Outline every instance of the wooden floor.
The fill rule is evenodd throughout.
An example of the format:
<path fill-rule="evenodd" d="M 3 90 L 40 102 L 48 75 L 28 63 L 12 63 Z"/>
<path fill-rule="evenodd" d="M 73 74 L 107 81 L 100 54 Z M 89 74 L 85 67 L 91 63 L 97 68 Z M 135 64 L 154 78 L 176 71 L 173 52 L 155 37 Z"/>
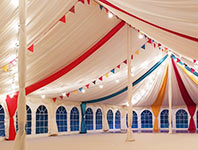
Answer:
<path fill-rule="evenodd" d="M 74 135 L 70 135 L 51 137 L 47 137 L 27 138 L 27 144 L 28 150 L 194 150 L 198 149 L 198 134 L 188 134 L 190 133 L 174 134 L 170 135 L 165 133 L 156 134 L 156 133 L 134 133 L 135 142 L 125 142 L 126 134 L 120 133 L 107 133 L 105 134 L 98 134 Z M 0 150 L 13 150 L 14 142 L 6 141 L 0 141 Z"/>

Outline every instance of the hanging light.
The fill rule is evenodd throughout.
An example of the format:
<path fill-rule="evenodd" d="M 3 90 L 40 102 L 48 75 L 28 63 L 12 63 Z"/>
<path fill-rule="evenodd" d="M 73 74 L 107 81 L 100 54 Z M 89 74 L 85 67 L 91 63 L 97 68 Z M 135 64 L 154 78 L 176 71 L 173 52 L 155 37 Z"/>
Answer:
<path fill-rule="evenodd" d="M 141 39 L 145 36 L 140 32 L 138 37 L 140 38 L 138 39 Z"/>
<path fill-rule="evenodd" d="M 19 3 L 19 0 L 11 0 L 11 3 L 16 7 L 18 7 Z"/>
<path fill-rule="evenodd" d="M 82 89 L 81 92 L 84 93 L 85 93 L 85 89 Z"/>
<path fill-rule="evenodd" d="M 66 93 L 62 93 L 62 96 L 66 96 Z"/>
<path fill-rule="evenodd" d="M 103 85 L 99 85 L 99 86 L 102 90 L 103 86 Z"/>
<path fill-rule="evenodd" d="M 113 18 L 113 14 L 110 12 L 108 12 L 108 16 L 109 18 Z"/>
<path fill-rule="evenodd" d="M 116 82 L 117 83 L 121 82 L 117 79 Z"/>
<path fill-rule="evenodd" d="M 45 95 L 41 95 L 41 98 L 44 99 L 47 97 Z"/>

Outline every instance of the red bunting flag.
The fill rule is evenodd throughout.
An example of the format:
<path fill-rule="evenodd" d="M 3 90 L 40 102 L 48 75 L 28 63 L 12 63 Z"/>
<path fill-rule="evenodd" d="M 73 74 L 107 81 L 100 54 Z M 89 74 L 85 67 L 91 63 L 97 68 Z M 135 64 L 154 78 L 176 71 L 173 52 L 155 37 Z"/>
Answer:
<path fill-rule="evenodd" d="M 34 51 L 34 45 L 32 44 L 29 48 L 28 46 L 28 50 L 32 52 Z"/>
<path fill-rule="evenodd" d="M 83 3 L 84 5 L 84 0 L 78 0 L 78 1 Z"/>
<path fill-rule="evenodd" d="M 16 58 L 11 61 L 10 62 L 14 67 L 16 64 Z"/>
<path fill-rule="evenodd" d="M 103 79 L 102 75 L 100 78 L 99 76 L 99 80 L 102 81 Z"/>
<path fill-rule="evenodd" d="M 192 67 L 191 70 L 192 73 L 195 71 Z"/>
<path fill-rule="evenodd" d="M 133 60 L 133 55 L 131 55 L 131 60 Z"/>
<path fill-rule="evenodd" d="M 73 13 L 75 13 L 75 6 L 73 6 L 69 11 Z"/>
<path fill-rule="evenodd" d="M 177 58 L 177 62 L 180 62 L 180 59 Z"/>
<path fill-rule="evenodd" d="M 160 45 L 162 44 L 158 43 L 158 47 L 162 46 Z"/>
<path fill-rule="evenodd" d="M 66 23 L 66 19 L 65 15 L 58 20 L 61 22 Z"/>
<path fill-rule="evenodd" d="M 53 101 L 56 102 L 56 98 L 53 98 Z"/>
<path fill-rule="evenodd" d="M 116 67 L 120 69 L 120 64 Z"/>
<path fill-rule="evenodd" d="M 196 63 L 196 60 L 193 60 L 194 63 Z"/>
<path fill-rule="evenodd" d="M 67 93 L 66 96 L 69 97 L 70 95 L 70 93 Z"/>
<path fill-rule="evenodd" d="M 127 64 L 127 60 L 124 60 L 123 63 Z"/>
<path fill-rule="evenodd" d="M 88 4 L 90 4 L 90 0 L 87 0 Z"/>
<path fill-rule="evenodd" d="M 152 40 L 149 38 L 147 42 L 151 44 L 152 44 Z"/>
<path fill-rule="evenodd" d="M 61 94 L 60 98 L 63 99 L 63 96 Z"/>
<path fill-rule="evenodd" d="M 154 47 L 155 49 L 156 45 L 154 42 Z"/>
<path fill-rule="evenodd" d="M 88 84 L 87 83 L 86 88 L 89 88 L 90 84 Z"/>

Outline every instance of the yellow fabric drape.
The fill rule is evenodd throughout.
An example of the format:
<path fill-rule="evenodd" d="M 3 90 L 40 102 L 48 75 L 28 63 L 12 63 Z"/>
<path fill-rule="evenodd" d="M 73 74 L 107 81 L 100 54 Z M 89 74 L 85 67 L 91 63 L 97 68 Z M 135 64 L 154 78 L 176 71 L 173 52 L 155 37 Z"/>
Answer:
<path fill-rule="evenodd" d="M 198 81 L 194 75 L 190 74 L 191 73 L 179 64 L 178 65 L 187 75 L 196 85 L 198 85 Z"/>
<path fill-rule="evenodd" d="M 158 121 L 158 117 L 160 110 L 165 94 L 167 84 L 168 76 L 168 65 L 167 63 L 165 74 L 163 78 L 163 81 L 159 92 L 157 97 L 155 101 L 152 105 L 151 108 L 152 106 L 152 110 L 155 117 L 154 126 L 153 130 L 154 132 L 158 132 L 159 130 Z"/>

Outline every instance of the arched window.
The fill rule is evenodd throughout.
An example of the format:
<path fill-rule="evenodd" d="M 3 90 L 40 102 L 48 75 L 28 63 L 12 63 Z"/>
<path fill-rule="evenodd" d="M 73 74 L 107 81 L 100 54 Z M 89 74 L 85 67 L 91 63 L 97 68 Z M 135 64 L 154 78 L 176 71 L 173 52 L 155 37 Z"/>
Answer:
<path fill-rule="evenodd" d="M 176 128 L 188 128 L 188 114 L 185 110 L 181 109 L 177 111 L 176 114 Z"/>
<path fill-rule="evenodd" d="M 66 109 L 62 106 L 58 107 L 58 108 L 56 112 L 56 121 L 58 129 L 58 132 L 63 132 L 67 131 L 67 113 Z"/>
<path fill-rule="evenodd" d="M 112 110 L 108 110 L 107 115 L 107 119 L 109 127 L 109 129 L 113 129 L 113 114 Z"/>
<path fill-rule="evenodd" d="M 4 118 L 5 120 L 5 115 L 3 107 L 0 105 L 0 136 L 5 136 L 5 125 L 4 122 L 5 124 Z"/>
<path fill-rule="evenodd" d="M 48 133 L 48 112 L 45 106 L 44 105 L 40 105 L 42 106 L 39 106 L 36 112 L 36 134 L 47 133 Z"/>
<path fill-rule="evenodd" d="M 153 123 L 152 118 L 152 113 L 148 110 L 144 110 L 141 114 L 141 128 L 153 128 L 153 126 L 152 121 Z"/>
<path fill-rule="evenodd" d="M 163 128 L 169 128 L 169 121 L 168 120 L 169 110 L 166 109 L 164 110 L 160 113 L 160 127 Z"/>
<path fill-rule="evenodd" d="M 27 115 L 26 113 L 27 117 L 27 120 L 25 130 L 26 130 L 26 134 L 31 134 L 32 120 L 32 112 L 29 106 L 27 104 L 26 106 L 26 111 Z M 18 131 L 18 114 L 16 111 L 16 131 Z"/>
<path fill-rule="evenodd" d="M 70 113 L 70 130 L 73 131 L 79 131 L 79 112 L 77 108 L 75 107 L 73 107 Z"/>
<path fill-rule="evenodd" d="M 97 109 L 96 114 L 96 130 L 98 130 L 102 129 L 102 113 L 101 109 Z"/>
<path fill-rule="evenodd" d="M 118 110 L 115 115 L 115 127 L 116 129 L 120 129 L 121 127 L 121 118 L 120 111 Z"/>
<path fill-rule="evenodd" d="M 85 121 L 86 129 L 89 130 L 93 130 L 93 112 L 91 108 L 88 108 L 85 113 Z"/>
<path fill-rule="evenodd" d="M 132 128 L 138 128 L 138 120 L 137 113 L 134 111 L 133 110 L 133 115 Z M 126 116 L 126 125 L 128 129 L 128 113 Z"/>

